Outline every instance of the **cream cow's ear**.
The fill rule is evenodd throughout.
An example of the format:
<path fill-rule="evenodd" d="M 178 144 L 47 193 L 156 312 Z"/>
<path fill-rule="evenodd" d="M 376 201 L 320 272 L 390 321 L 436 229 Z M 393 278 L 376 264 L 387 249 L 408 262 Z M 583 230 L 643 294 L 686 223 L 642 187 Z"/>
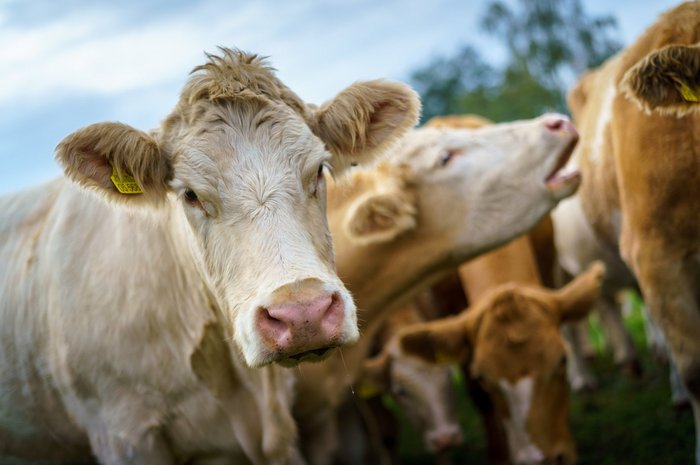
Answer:
<path fill-rule="evenodd" d="M 344 225 L 347 236 L 354 242 L 360 245 L 366 245 L 387 242 L 416 227 L 416 209 L 410 195 L 397 191 L 392 192 L 372 193 L 361 197 L 349 208 Z"/>
<path fill-rule="evenodd" d="M 162 153 L 156 140 L 146 133 L 123 124 L 107 122 L 90 125 L 78 130 L 63 139 L 58 145 L 56 151 L 56 158 L 63 167 L 67 177 L 82 186 L 94 189 L 111 200 L 141 204 L 162 202 L 168 189 L 168 182 L 172 176 L 170 162 Z"/>
<path fill-rule="evenodd" d="M 420 99 L 414 90 L 404 84 L 379 80 L 355 83 L 341 92 L 332 100 L 312 110 L 314 114 L 311 123 L 312 130 L 324 143 L 333 156 L 331 162 L 334 174 L 339 174 L 351 165 L 367 163 L 386 150 L 403 136 L 407 130 L 417 123 L 420 113 Z"/>

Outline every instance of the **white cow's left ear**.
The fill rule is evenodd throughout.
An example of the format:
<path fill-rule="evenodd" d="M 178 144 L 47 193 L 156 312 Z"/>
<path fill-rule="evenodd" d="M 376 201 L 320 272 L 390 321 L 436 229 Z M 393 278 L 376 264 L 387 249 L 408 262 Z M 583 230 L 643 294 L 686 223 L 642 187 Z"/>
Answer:
<path fill-rule="evenodd" d="M 75 131 L 60 142 L 56 150 L 56 158 L 61 164 L 67 177 L 85 187 L 92 188 L 110 200 L 139 204 L 158 203 L 164 201 L 168 187 L 168 182 L 172 176 L 170 161 L 163 154 L 157 142 L 151 135 L 120 123 L 105 122 L 91 125 Z"/>
<path fill-rule="evenodd" d="M 416 209 L 410 195 L 399 191 L 377 193 L 373 192 L 359 198 L 349 209 L 346 216 L 344 225 L 346 234 L 351 240 L 360 245 L 366 245 L 387 242 L 395 238 L 401 234 L 416 227 Z"/>
<path fill-rule="evenodd" d="M 313 131 L 324 143 L 333 156 L 331 162 L 335 175 L 340 174 L 350 165 L 367 163 L 383 152 L 404 135 L 406 131 L 417 123 L 420 113 L 420 100 L 416 92 L 404 84 L 379 80 L 355 83 L 341 92 L 332 100 L 313 110 L 313 117 L 310 125 Z"/>

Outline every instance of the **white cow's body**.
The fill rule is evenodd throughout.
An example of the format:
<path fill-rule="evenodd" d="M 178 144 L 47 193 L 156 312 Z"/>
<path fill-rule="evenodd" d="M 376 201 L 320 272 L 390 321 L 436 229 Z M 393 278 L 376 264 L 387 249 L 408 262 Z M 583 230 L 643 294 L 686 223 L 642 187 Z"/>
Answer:
<path fill-rule="evenodd" d="M 332 166 L 338 174 L 350 164 L 371 159 L 416 122 L 419 104 L 415 93 L 404 86 L 380 81 L 357 83 L 320 108 L 307 106 L 277 79 L 262 59 L 239 51 L 222 49 L 222 55 L 197 68 L 182 93 L 179 103 L 157 131 L 149 134 L 118 123 L 97 123 L 74 132 L 59 144 L 56 156 L 68 176 L 0 200 L 0 459 L 79 463 L 173 465 L 177 463 L 258 464 L 295 464 L 301 460 L 295 445 L 296 428 L 290 413 L 294 378 L 273 362 L 291 366 L 302 359 L 322 357 L 329 349 L 357 339 L 355 306 L 334 270 L 333 251 L 325 215 L 324 166 Z M 131 174 L 142 193 L 125 195 L 112 180 Z"/>

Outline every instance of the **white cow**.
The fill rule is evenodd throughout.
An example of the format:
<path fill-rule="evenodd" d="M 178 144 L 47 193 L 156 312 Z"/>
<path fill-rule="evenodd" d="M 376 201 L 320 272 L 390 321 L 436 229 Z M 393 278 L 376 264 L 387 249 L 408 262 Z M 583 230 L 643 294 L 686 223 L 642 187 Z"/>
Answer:
<path fill-rule="evenodd" d="M 416 94 L 404 85 L 378 81 L 354 84 L 320 108 L 308 106 L 277 79 L 263 59 L 239 51 L 223 49 L 220 56 L 210 56 L 186 84 L 177 105 L 158 130 L 149 134 L 118 123 L 100 123 L 78 130 L 60 142 L 56 155 L 69 179 L 58 179 L 0 200 L 0 457 L 68 463 L 92 461 L 91 451 L 102 464 L 249 463 L 268 464 L 300 462 L 294 446 L 295 426 L 289 411 L 293 380 L 284 368 L 267 365 L 273 362 L 288 365 L 325 354 L 329 349 L 358 339 L 354 302 L 335 273 L 331 240 L 325 215 L 325 167 L 339 174 L 348 165 L 373 158 L 416 122 L 420 106 Z"/>

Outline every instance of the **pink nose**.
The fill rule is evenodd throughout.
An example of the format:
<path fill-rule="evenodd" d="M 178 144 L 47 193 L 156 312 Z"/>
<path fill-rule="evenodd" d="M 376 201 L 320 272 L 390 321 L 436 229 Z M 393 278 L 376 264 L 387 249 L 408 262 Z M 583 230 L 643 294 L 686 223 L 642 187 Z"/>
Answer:
<path fill-rule="evenodd" d="M 430 434 L 428 440 L 430 446 L 434 452 L 439 452 L 450 448 L 459 446 L 463 441 L 462 433 L 458 430 L 451 430 L 449 431 L 444 431 L 437 433 Z"/>
<path fill-rule="evenodd" d="M 572 122 L 566 117 L 562 115 L 558 115 L 556 116 L 552 116 L 547 118 L 544 122 L 545 127 L 550 130 L 554 132 L 565 132 L 571 135 L 578 137 L 578 132 Z"/>
<path fill-rule="evenodd" d="M 291 294 L 287 291 L 276 291 L 277 295 L 283 295 L 282 299 L 266 307 L 259 307 L 256 317 L 257 328 L 264 343 L 270 351 L 276 352 L 282 357 L 299 360 L 308 355 L 322 355 L 330 348 L 338 345 L 342 342 L 345 311 L 344 302 L 338 294 L 317 290 L 301 289 Z"/>

